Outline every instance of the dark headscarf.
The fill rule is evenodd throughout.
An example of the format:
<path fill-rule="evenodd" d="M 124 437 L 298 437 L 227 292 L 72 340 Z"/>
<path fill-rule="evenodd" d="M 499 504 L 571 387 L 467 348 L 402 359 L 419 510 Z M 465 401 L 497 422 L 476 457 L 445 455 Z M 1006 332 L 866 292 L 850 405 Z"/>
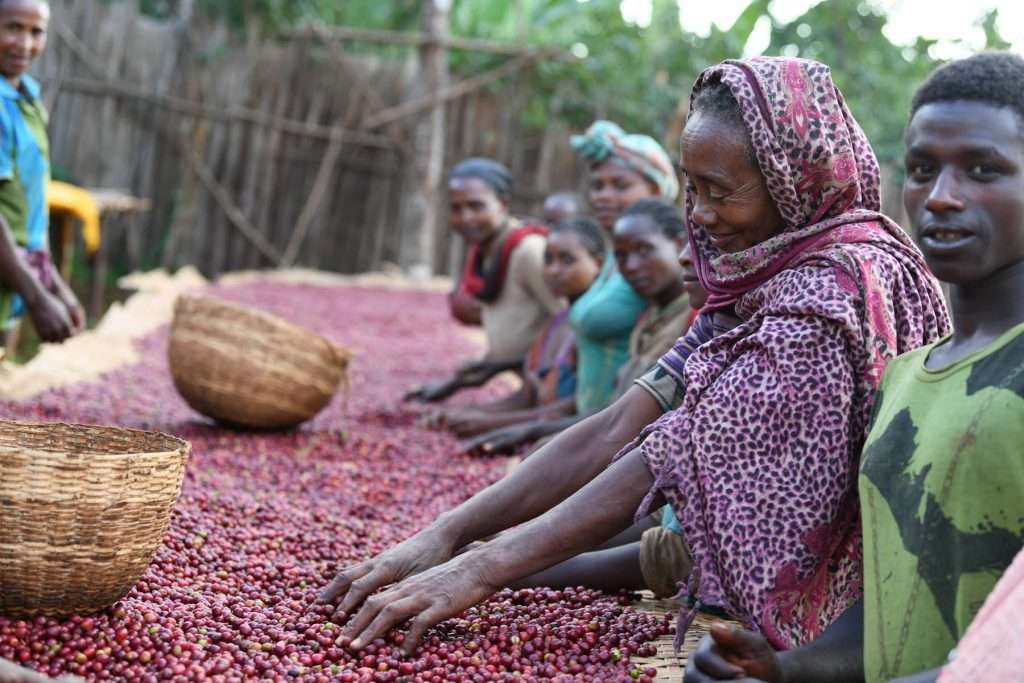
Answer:
<path fill-rule="evenodd" d="M 505 166 L 493 160 L 480 157 L 464 159 L 456 165 L 450 173 L 449 180 L 469 178 L 475 178 L 484 182 L 492 188 L 499 198 L 507 200 L 511 194 L 513 187 L 512 174 Z"/>

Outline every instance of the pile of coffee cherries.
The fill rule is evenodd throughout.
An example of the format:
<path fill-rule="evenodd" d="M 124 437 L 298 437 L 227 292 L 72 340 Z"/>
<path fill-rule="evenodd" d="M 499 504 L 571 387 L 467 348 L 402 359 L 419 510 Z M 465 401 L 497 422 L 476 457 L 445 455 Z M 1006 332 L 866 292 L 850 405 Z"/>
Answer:
<path fill-rule="evenodd" d="M 450 323 L 441 294 L 257 283 L 210 293 L 275 312 L 356 351 L 350 395 L 341 395 L 313 421 L 290 433 L 245 433 L 221 428 L 191 411 L 176 394 L 166 366 L 166 329 L 139 341 L 144 361 L 85 384 L 54 390 L 27 403 L 0 403 L 0 408 L 12 419 L 59 420 L 162 430 L 192 441 L 194 450 L 166 540 L 142 579 L 127 596 L 105 612 L 60 620 L 40 617 L 24 620 L 0 617 L 0 656 L 52 676 L 70 673 L 92 680 L 149 681 L 295 681 L 410 682 L 532 680 L 653 681 L 654 670 L 636 667 L 631 659 L 655 654 L 651 641 L 669 630 L 669 621 L 628 608 L 629 599 L 582 589 L 506 591 L 429 631 L 422 648 L 411 658 L 402 657 L 400 629 L 354 653 L 330 618 L 330 608 L 314 604 L 317 594 L 340 568 L 375 555 L 414 533 L 436 517 L 503 475 L 507 464 L 504 459 L 475 459 L 458 453 L 453 437 L 421 427 L 419 409 L 400 402 L 409 386 L 443 376 L 477 351 Z M 453 402 L 481 400 L 502 389 L 470 391 Z"/>

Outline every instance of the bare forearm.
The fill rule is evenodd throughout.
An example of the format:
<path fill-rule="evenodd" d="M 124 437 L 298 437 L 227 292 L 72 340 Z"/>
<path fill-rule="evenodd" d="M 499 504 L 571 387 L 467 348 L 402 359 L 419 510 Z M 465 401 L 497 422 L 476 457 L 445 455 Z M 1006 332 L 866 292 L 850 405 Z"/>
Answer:
<path fill-rule="evenodd" d="M 792 683 L 858 683 L 864 680 L 863 651 L 863 602 L 858 602 L 849 609 L 815 641 L 803 647 L 780 654 L 779 658 L 785 681 Z"/>
<path fill-rule="evenodd" d="M 524 411 L 533 407 L 535 403 L 533 393 L 525 382 L 517 391 L 493 402 L 484 404 L 475 409 L 477 412 L 498 415 L 502 415 L 516 411 Z"/>
<path fill-rule="evenodd" d="M 560 588 L 583 586 L 609 592 L 615 592 L 621 590 L 642 590 L 646 587 L 640 563 L 640 543 L 636 542 L 629 544 L 583 553 L 540 572 L 536 573 L 512 583 L 509 588 L 527 588 L 542 587 Z"/>
<path fill-rule="evenodd" d="M 636 449 L 609 467 L 592 481 L 563 502 L 539 517 L 469 552 L 479 555 L 489 569 L 490 580 L 496 585 L 505 585 L 552 566 L 593 548 L 629 526 L 639 505 L 655 481 L 639 453 Z"/>
<path fill-rule="evenodd" d="M 530 435 L 533 440 L 539 439 L 562 432 L 585 420 L 584 416 L 573 414 L 557 417 L 550 417 L 540 420 L 534 424 L 530 431 Z"/>
<path fill-rule="evenodd" d="M 18 254 L 14 240 L 5 221 L 0 217 L 0 285 L 9 290 L 18 293 L 28 302 L 41 295 L 42 287 L 35 276 Z"/>
<path fill-rule="evenodd" d="M 480 416 L 477 421 L 477 432 L 485 432 L 528 423 L 539 423 L 561 419 L 575 408 L 575 403 L 571 398 L 553 404 Z M 547 434 L 539 434 L 532 438 L 538 438 Z M 561 427 L 554 431 L 560 431 L 565 427 Z"/>
<path fill-rule="evenodd" d="M 657 403 L 643 390 L 635 387 L 612 406 L 590 417 L 562 433 L 535 453 L 506 477 L 439 519 L 435 524 L 459 547 L 532 519 L 564 501 L 602 472 L 621 449 L 661 413 Z"/>
<path fill-rule="evenodd" d="M 478 386 L 485 383 L 498 374 L 508 371 L 518 371 L 523 367 L 524 359 L 491 360 L 486 358 L 479 361 L 473 362 L 460 369 L 457 376 L 468 386 Z"/>
<path fill-rule="evenodd" d="M 505 425 L 495 425 L 495 428 L 528 422 L 547 423 L 556 423 L 553 430 L 544 432 L 544 426 L 538 426 L 539 431 L 530 435 L 534 438 L 539 438 L 562 430 L 580 421 L 572 414 L 575 410 L 575 401 L 571 398 L 557 401 L 553 403 L 524 410 L 515 411 L 496 417 L 500 420 L 508 420 Z"/>

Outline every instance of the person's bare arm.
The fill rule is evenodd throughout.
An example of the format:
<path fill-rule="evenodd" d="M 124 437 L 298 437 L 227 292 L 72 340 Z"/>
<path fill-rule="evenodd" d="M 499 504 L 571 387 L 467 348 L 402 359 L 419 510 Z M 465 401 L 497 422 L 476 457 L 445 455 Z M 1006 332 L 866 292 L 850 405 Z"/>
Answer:
<path fill-rule="evenodd" d="M 719 680 L 764 681 L 770 683 L 855 683 L 864 680 L 863 647 L 863 602 L 858 602 L 851 607 L 816 640 L 802 647 L 779 653 L 758 633 L 720 623 L 713 625 L 710 635 L 706 636 L 687 664 L 686 680 L 691 683 L 702 683 Z"/>
<path fill-rule="evenodd" d="M 634 449 L 560 504 L 539 517 L 453 559 L 398 584 L 368 599 L 345 627 L 342 634 L 353 639 L 352 648 L 360 649 L 393 627 L 408 620 L 410 625 L 403 648 L 407 654 L 413 652 L 428 628 L 486 599 L 496 591 L 518 579 L 555 565 L 606 540 L 629 525 L 637 508 L 654 483 L 654 478 L 643 459 L 639 449 Z"/>
<path fill-rule="evenodd" d="M 453 510 L 443 514 L 432 524 L 418 534 L 374 558 L 342 570 L 320 596 L 320 602 L 333 602 L 344 595 L 337 613 L 346 614 L 379 589 L 447 561 L 459 549 L 471 543 L 535 518 L 567 499 L 606 469 L 618 452 L 661 414 L 660 405 L 644 390 L 635 386 L 616 403 L 560 434 L 505 477 Z"/>
<path fill-rule="evenodd" d="M 63 302 L 45 289 L 19 254 L 7 222 L 0 216 L 0 286 L 16 293 L 22 297 L 29 315 L 43 341 L 52 342 L 59 342 L 71 336 L 74 330 L 74 325 Z"/>
<path fill-rule="evenodd" d="M 568 397 L 545 405 L 529 409 L 494 415 L 481 416 L 469 424 L 464 424 L 461 428 L 451 425 L 453 432 L 462 437 L 479 437 L 464 445 L 465 452 L 500 452 L 508 450 L 528 441 L 533 441 L 562 431 L 580 420 L 575 414 L 576 405 L 574 397 Z"/>

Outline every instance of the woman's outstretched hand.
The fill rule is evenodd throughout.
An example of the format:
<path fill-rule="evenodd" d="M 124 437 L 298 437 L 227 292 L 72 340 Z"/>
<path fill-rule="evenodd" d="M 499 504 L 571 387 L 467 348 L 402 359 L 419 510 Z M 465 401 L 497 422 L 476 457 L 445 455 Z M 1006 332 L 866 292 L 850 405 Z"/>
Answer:
<path fill-rule="evenodd" d="M 764 637 L 757 633 L 716 622 L 688 661 L 685 676 L 686 683 L 699 683 L 723 680 L 751 682 L 783 683 L 784 680 L 777 653 Z"/>
<path fill-rule="evenodd" d="M 318 598 L 319 604 L 332 604 L 342 598 L 333 616 L 337 620 L 342 620 L 370 596 L 381 588 L 401 581 L 445 562 L 453 556 L 454 548 L 443 537 L 441 533 L 428 528 L 375 557 L 340 571 Z"/>
<path fill-rule="evenodd" d="M 343 629 L 343 635 L 352 639 L 351 648 L 358 650 L 384 635 L 389 629 L 409 621 L 409 629 L 401 646 L 407 655 L 414 653 L 429 628 L 488 598 L 501 588 L 488 580 L 474 554 L 470 552 L 443 564 L 417 574 L 382 592 L 368 598 L 360 609 Z"/>

